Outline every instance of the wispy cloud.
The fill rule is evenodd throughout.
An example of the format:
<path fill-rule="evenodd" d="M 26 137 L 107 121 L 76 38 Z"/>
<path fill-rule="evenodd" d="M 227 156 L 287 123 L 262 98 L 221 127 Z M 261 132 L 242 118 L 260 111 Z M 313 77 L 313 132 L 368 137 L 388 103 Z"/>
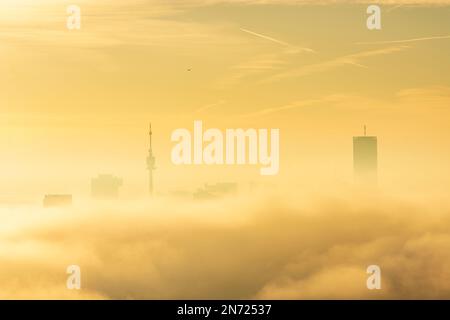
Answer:
<path fill-rule="evenodd" d="M 294 5 L 315 5 L 334 4 L 332 5 L 341 4 L 371 4 L 375 3 L 383 5 L 420 5 L 425 6 L 446 5 L 450 5 L 450 0 L 380 0 L 376 1 L 370 0 L 342 0 L 338 1 L 334 0 L 182 0 L 183 4 L 190 5 L 203 5 L 228 4 L 266 5 L 271 4 Z"/>
<path fill-rule="evenodd" d="M 389 112 L 396 110 L 421 111 L 425 110 L 429 111 L 430 108 L 441 109 L 446 108 L 450 103 L 450 87 L 446 86 L 426 86 L 428 87 L 411 88 L 403 89 L 399 91 L 393 96 L 391 101 L 384 101 L 356 94 L 346 93 L 339 93 L 327 95 L 310 99 L 298 100 L 281 106 L 268 108 L 242 115 L 244 117 L 259 117 L 268 116 L 286 111 L 318 106 L 340 110 L 344 110 L 347 112 L 355 110 L 389 110 Z"/>
<path fill-rule="evenodd" d="M 263 34 L 248 30 L 249 29 L 240 28 L 240 30 L 244 32 L 263 39 L 277 43 L 284 46 L 290 47 L 298 52 L 302 51 L 309 52 L 315 52 L 313 49 L 304 47 L 300 47 L 292 45 L 288 43 L 274 38 Z"/>
<path fill-rule="evenodd" d="M 399 5 L 395 5 L 388 9 L 387 8 L 387 12 L 391 12 L 396 10 L 400 8 L 406 6 L 403 4 L 397 4 Z"/>
<path fill-rule="evenodd" d="M 80 32 L 71 32 L 67 30 L 65 22 L 66 12 L 57 0 L 36 1 L 24 0 L 19 0 L 13 5 L 0 2 L 0 19 L 1 23 L 0 40 L 4 45 L 68 47 L 88 49 L 93 49 L 125 45 L 156 47 L 189 48 L 201 46 L 236 44 L 243 40 L 226 32 L 220 26 L 192 21 L 180 21 L 175 14 L 187 9 L 179 4 L 170 4 L 157 0 L 146 1 L 142 0 L 113 0 L 109 1 L 103 0 L 96 1 L 80 0 L 78 4 L 82 10 L 82 24 Z"/>
<path fill-rule="evenodd" d="M 289 46 L 289 44 L 283 41 L 279 40 L 276 39 L 262 34 L 258 33 L 242 28 L 240 28 L 240 30 L 247 33 L 255 36 L 258 37 L 274 42 L 282 45 Z"/>
<path fill-rule="evenodd" d="M 310 65 L 304 66 L 291 70 L 286 71 L 272 76 L 262 82 L 268 82 L 279 81 L 287 78 L 300 77 L 323 72 L 338 68 L 343 66 L 350 65 L 360 67 L 367 68 L 367 66 L 361 64 L 361 60 L 371 57 L 390 54 L 405 50 L 409 48 L 408 46 L 390 46 L 392 47 L 382 48 L 383 49 L 365 51 L 340 57 L 322 62 Z"/>
<path fill-rule="evenodd" d="M 279 70 L 283 68 L 283 66 L 287 64 L 287 55 L 292 54 L 284 50 L 283 51 L 275 53 L 260 54 L 250 59 L 244 61 L 230 68 L 233 72 L 220 81 L 220 86 L 230 86 L 234 85 L 238 83 L 242 80 L 254 76 L 259 75 L 263 75 L 275 70 Z"/>
<path fill-rule="evenodd" d="M 195 112 L 198 113 L 204 112 L 211 109 L 221 106 L 227 103 L 226 102 L 225 100 L 219 100 L 219 101 L 209 104 L 197 109 Z"/>
<path fill-rule="evenodd" d="M 268 108 L 264 109 L 254 112 L 242 115 L 246 118 L 249 117 L 260 117 L 267 116 L 286 111 L 290 110 L 306 108 L 307 107 L 325 105 L 335 107 L 342 109 L 344 105 L 346 109 L 350 109 L 356 105 L 360 108 L 366 108 L 377 105 L 371 101 L 363 97 L 357 95 L 351 94 L 339 93 L 341 94 L 332 94 L 321 97 L 314 98 L 310 99 L 299 100 L 277 107 Z"/>
<path fill-rule="evenodd" d="M 259 117 L 293 109 L 295 109 L 321 103 L 325 101 L 327 99 L 323 98 L 325 99 L 312 99 L 300 101 L 296 101 L 279 107 L 269 108 L 268 108 L 258 111 L 251 113 L 245 114 L 244 117 Z"/>
<path fill-rule="evenodd" d="M 436 108 L 443 108 L 447 109 L 450 104 L 450 87 L 446 86 L 433 86 L 429 87 L 414 88 L 404 89 L 400 91 L 396 94 L 396 98 L 398 99 L 398 103 L 409 106 L 414 105 L 419 105 L 426 106 L 427 110 L 431 107 Z"/>
<path fill-rule="evenodd" d="M 287 68 L 288 63 L 291 57 L 295 56 L 296 54 L 309 53 L 316 53 L 312 48 L 297 46 L 275 38 L 259 33 L 246 29 L 240 28 L 241 31 L 256 37 L 281 45 L 283 50 L 278 50 L 273 53 L 260 54 L 251 59 L 247 60 L 232 67 L 233 70 L 238 70 L 236 72 L 221 82 L 221 85 L 232 85 L 237 83 L 242 79 L 261 74 L 266 74 L 271 71 Z"/>

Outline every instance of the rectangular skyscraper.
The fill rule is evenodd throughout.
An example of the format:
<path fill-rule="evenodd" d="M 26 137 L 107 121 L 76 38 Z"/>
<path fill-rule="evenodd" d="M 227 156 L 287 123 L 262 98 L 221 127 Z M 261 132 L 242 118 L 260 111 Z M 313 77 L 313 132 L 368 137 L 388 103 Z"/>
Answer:
<path fill-rule="evenodd" d="M 355 180 L 360 183 L 366 186 L 372 186 L 377 184 L 378 155 L 377 152 L 377 137 L 373 136 L 359 136 L 353 138 L 353 152 L 354 170 Z"/>

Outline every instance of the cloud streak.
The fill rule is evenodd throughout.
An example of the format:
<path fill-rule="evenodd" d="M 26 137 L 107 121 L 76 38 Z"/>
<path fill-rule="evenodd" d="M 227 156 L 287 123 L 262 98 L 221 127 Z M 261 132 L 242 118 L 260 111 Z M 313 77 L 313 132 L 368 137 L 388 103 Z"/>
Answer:
<path fill-rule="evenodd" d="M 368 67 L 359 62 L 367 58 L 395 53 L 408 49 L 410 47 L 404 46 L 391 46 L 381 49 L 364 51 L 343 56 L 315 64 L 303 66 L 282 72 L 269 77 L 261 82 L 274 82 L 289 78 L 303 77 L 314 74 L 328 71 L 349 65 L 364 68 Z"/>
<path fill-rule="evenodd" d="M 283 41 L 279 40 L 276 39 L 262 34 L 258 33 L 242 28 L 240 28 L 240 30 L 246 33 L 253 35 L 257 37 L 271 41 L 285 46 L 289 46 L 291 45 Z"/>
<path fill-rule="evenodd" d="M 359 42 L 355 44 L 395 44 L 410 43 L 426 41 L 434 40 L 449 39 L 450 39 L 450 35 L 444 35 L 446 36 L 441 36 L 425 37 L 408 39 L 398 40 L 383 41 L 367 42 Z"/>
<path fill-rule="evenodd" d="M 292 48 L 289 50 L 297 52 L 296 53 L 304 51 L 305 52 L 314 53 L 315 51 L 314 50 L 310 48 L 294 46 L 286 42 L 276 39 L 272 37 L 251 31 L 247 29 L 240 28 L 240 30 L 244 32 L 263 39 L 280 44 L 281 45 L 286 46 Z"/>
<path fill-rule="evenodd" d="M 332 94 L 317 98 L 300 100 L 296 101 L 277 107 L 268 108 L 242 115 L 242 117 L 260 117 L 267 116 L 286 111 L 318 106 L 323 107 L 337 109 L 347 112 L 354 110 L 366 110 L 370 109 L 375 110 L 399 110 L 411 112 L 422 110 L 423 111 L 429 111 L 431 108 L 445 110 L 450 103 L 450 87 L 444 86 L 429 86 L 423 87 L 403 89 L 397 92 L 394 96 L 392 101 L 388 104 L 384 101 L 373 99 L 360 95 L 340 93 L 341 94 Z"/>

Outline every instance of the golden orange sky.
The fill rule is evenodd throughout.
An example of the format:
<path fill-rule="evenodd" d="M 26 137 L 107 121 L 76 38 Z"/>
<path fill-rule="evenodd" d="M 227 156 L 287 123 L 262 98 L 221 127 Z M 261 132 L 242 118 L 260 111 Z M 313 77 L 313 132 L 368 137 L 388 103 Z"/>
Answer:
<path fill-rule="evenodd" d="M 448 192 L 450 185 L 450 60 L 450 0 L 319 0 L 0 0 L 0 253 L 0 299 L 398 299 L 449 298 L 450 245 Z M 171 132 L 182 127 L 193 131 L 194 120 L 200 120 L 205 128 L 231 129 L 235 128 L 280 129 L 280 174 L 262 177 L 259 165 L 223 166 L 207 165 L 175 166 L 171 160 Z M 368 135 L 378 137 L 378 188 L 365 188 L 353 183 L 353 137 L 362 135 L 366 124 Z M 125 181 L 117 201 L 90 201 L 90 179 L 102 173 L 116 175 Z M 194 202 L 192 195 L 201 185 L 236 181 L 239 190 L 233 196 Z M 155 197 L 148 197 L 148 123 L 153 127 L 153 152 L 156 158 Z M 43 209 L 42 201 L 45 194 L 72 194 L 73 206 Z M 382 29 L 370 31 L 366 26 L 368 4 L 381 5 Z M 81 8 L 81 30 L 66 29 L 67 6 L 76 4 Z M 367 266 L 376 264 L 382 271 L 382 289 L 367 289 Z M 67 266 L 80 266 L 81 290 L 67 288 Z"/>

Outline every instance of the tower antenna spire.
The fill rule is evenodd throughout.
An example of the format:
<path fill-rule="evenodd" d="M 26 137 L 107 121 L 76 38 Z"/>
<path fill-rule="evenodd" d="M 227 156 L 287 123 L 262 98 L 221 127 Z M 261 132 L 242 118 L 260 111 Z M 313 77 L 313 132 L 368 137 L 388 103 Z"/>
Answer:
<path fill-rule="evenodd" d="M 366 136 L 367 135 L 366 126 L 365 124 L 364 126 L 364 136 Z"/>

